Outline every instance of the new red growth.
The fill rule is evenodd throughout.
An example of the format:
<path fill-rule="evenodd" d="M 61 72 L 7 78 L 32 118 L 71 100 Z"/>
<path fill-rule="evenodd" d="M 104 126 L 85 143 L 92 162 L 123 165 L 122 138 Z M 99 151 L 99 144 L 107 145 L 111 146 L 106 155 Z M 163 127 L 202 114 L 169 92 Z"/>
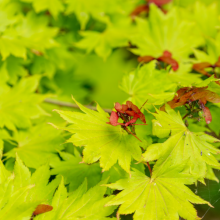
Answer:
<path fill-rule="evenodd" d="M 126 127 L 133 124 L 139 119 L 144 123 L 146 124 L 145 116 L 144 115 L 137 106 L 132 103 L 131 101 L 127 101 L 125 105 L 123 103 L 121 106 L 121 104 L 117 102 L 115 105 L 115 108 L 116 112 L 114 111 L 111 112 L 110 120 L 111 121 L 106 123 L 110 124 L 114 126 L 121 125 L 122 125 Z M 118 120 L 120 118 L 125 122 L 123 123 L 119 123 Z"/>
<path fill-rule="evenodd" d="M 190 108 L 189 110 L 192 112 L 195 110 L 195 112 L 199 110 L 202 110 L 203 114 L 207 124 L 209 124 L 212 120 L 212 118 L 210 110 L 205 106 L 207 102 L 208 101 L 214 103 L 218 103 L 220 102 L 220 98 L 218 94 L 215 93 L 205 89 L 209 88 L 207 87 L 198 88 L 194 87 L 190 88 L 189 87 L 185 87 L 178 90 L 176 95 L 173 100 L 168 102 L 167 104 L 169 104 L 171 108 L 174 108 L 188 104 Z M 197 104 L 199 108 L 199 109 L 194 109 L 195 105 L 196 104 Z M 165 106 L 163 106 L 162 105 L 161 110 L 165 110 Z"/>
<path fill-rule="evenodd" d="M 220 57 L 219 57 L 217 62 L 213 65 L 211 63 L 207 62 L 203 62 L 194 64 L 192 68 L 194 68 L 192 69 L 208 77 L 210 77 L 213 75 L 211 74 L 205 69 L 208 68 L 212 68 L 212 73 L 214 73 L 215 78 L 218 78 L 215 71 L 216 68 L 220 68 Z M 220 85 L 220 82 L 218 81 L 215 82 Z"/>
<path fill-rule="evenodd" d="M 150 10 L 149 4 L 153 4 L 152 3 L 156 5 L 157 5 L 157 7 L 161 9 L 164 13 L 168 12 L 162 8 L 162 6 L 172 1 L 173 0 L 146 0 L 146 4 L 138 6 L 138 7 L 134 9 L 130 15 L 132 16 L 130 17 L 133 17 L 137 16 L 143 12 L 148 13 L 149 13 L 149 8 Z"/>
<path fill-rule="evenodd" d="M 153 60 L 158 60 L 156 61 L 162 62 L 168 65 L 172 65 L 171 66 L 174 71 L 177 71 L 179 67 L 178 62 L 174 59 L 172 57 L 172 53 L 171 53 L 168 51 L 164 51 L 162 56 L 158 57 L 160 58 L 155 58 L 151 56 L 147 56 L 139 57 L 138 60 L 140 62 L 149 62 Z"/>

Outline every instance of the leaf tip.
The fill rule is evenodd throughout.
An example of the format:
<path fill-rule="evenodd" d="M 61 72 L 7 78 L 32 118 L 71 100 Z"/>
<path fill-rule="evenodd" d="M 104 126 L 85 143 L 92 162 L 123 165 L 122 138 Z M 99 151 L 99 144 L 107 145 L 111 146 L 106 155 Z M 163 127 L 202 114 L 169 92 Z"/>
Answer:
<path fill-rule="evenodd" d="M 59 130 L 59 128 L 55 125 L 52 123 L 49 122 L 46 124 L 50 125 L 56 129 Z"/>

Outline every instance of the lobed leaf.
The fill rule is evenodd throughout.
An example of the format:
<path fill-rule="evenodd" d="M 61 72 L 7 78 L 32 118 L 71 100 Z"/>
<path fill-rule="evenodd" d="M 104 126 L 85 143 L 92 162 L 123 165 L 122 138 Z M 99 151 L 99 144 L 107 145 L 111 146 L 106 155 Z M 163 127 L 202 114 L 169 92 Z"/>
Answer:
<path fill-rule="evenodd" d="M 64 120 L 65 120 L 72 125 L 64 129 L 72 133 L 73 133 L 72 137 L 67 141 L 72 143 L 76 146 L 85 146 L 83 153 L 83 161 L 90 164 L 100 160 L 100 165 L 103 169 L 103 171 L 108 170 L 118 161 L 119 165 L 127 172 L 130 173 L 130 164 L 132 159 L 139 160 L 141 156 L 141 151 L 138 140 L 134 136 L 130 135 L 120 126 L 112 126 L 107 124 L 109 115 L 101 109 L 99 105 L 97 105 L 97 112 L 96 112 L 85 107 L 75 101 L 79 107 L 84 113 L 63 111 L 56 110 Z"/>
<path fill-rule="evenodd" d="M 189 184 L 193 182 L 193 178 L 188 174 L 184 172 L 184 165 L 174 166 L 170 164 L 165 167 L 162 166 L 154 167 L 151 179 L 150 178 L 137 170 L 133 170 L 131 178 L 122 179 L 112 184 L 108 184 L 107 186 L 114 189 L 123 190 L 107 203 L 107 206 L 116 205 L 121 205 L 118 211 L 119 214 L 127 214 L 134 213 L 134 220 L 150 219 L 153 220 L 159 219 L 170 220 L 179 220 L 179 215 L 185 219 L 190 220 L 200 219 L 197 215 L 196 211 L 191 203 L 198 204 L 207 204 L 211 206 L 210 204 L 194 194 L 193 194 L 191 190 L 185 186 L 185 183 Z"/>
<path fill-rule="evenodd" d="M 220 150 L 216 148 L 210 143 L 219 142 L 219 140 L 203 133 L 195 133 L 188 130 L 181 118 L 179 114 L 178 114 L 167 105 L 166 108 L 166 112 L 158 111 L 154 114 L 153 114 L 156 118 L 153 123 L 153 134 L 161 138 L 166 137 L 170 134 L 172 135 L 163 143 L 151 145 L 143 155 L 144 160 L 149 161 L 160 159 L 163 161 L 172 160 L 174 164 L 180 163 L 186 160 L 188 160 L 189 169 L 191 174 L 198 177 L 201 181 L 206 175 L 208 165 L 209 165 L 219 170 L 220 166 L 214 155 L 219 154 Z"/>

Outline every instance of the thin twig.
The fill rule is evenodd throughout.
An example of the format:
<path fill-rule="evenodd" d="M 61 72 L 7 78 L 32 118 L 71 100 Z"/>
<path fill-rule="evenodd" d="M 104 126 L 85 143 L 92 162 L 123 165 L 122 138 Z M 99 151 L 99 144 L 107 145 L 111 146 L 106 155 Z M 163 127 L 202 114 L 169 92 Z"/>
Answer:
<path fill-rule="evenodd" d="M 192 113 L 188 113 L 181 119 L 183 120 Z"/>
<path fill-rule="evenodd" d="M 145 165 L 147 165 L 148 168 L 150 173 L 150 176 L 152 176 L 152 170 L 148 161 L 147 163 L 144 162 Z"/>
<path fill-rule="evenodd" d="M 141 142 L 143 142 L 134 134 L 126 127 L 123 128 L 127 131 L 127 132 L 131 134 L 137 139 Z"/>
<path fill-rule="evenodd" d="M 77 104 L 73 104 L 69 102 L 66 102 L 52 99 L 48 98 L 47 97 L 44 101 L 44 102 L 55 105 L 64 107 L 75 108 L 79 109 L 79 106 Z M 92 110 L 96 110 L 95 111 L 97 110 L 96 107 L 88 105 L 86 107 Z M 110 113 L 113 111 L 110 109 L 103 109 L 105 112 Z"/>

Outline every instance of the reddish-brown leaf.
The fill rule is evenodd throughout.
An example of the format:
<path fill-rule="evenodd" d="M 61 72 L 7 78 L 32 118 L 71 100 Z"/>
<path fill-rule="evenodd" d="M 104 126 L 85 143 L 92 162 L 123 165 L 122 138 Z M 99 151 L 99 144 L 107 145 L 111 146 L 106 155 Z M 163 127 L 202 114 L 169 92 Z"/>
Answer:
<path fill-rule="evenodd" d="M 206 96 L 206 100 L 213 103 L 219 103 L 220 102 L 220 98 L 219 95 L 213 92 L 209 91 L 207 91 Z"/>
<path fill-rule="evenodd" d="M 209 77 L 212 75 L 208 73 L 208 72 L 204 69 L 212 66 L 210 63 L 206 62 L 201 62 L 203 63 L 198 63 L 193 65 L 193 70 L 194 70 L 200 73 Z"/>
<path fill-rule="evenodd" d="M 168 51 L 164 51 L 162 56 L 158 57 L 160 58 L 155 58 L 151 56 L 146 56 L 138 57 L 138 61 L 140 62 L 144 62 L 147 63 L 153 60 L 155 60 L 163 62 L 169 65 L 171 65 L 172 69 L 175 71 L 177 71 L 179 67 L 179 66 L 178 62 L 174 59 L 172 57 L 172 53 L 171 53 Z"/>
<path fill-rule="evenodd" d="M 44 213 L 51 211 L 53 208 L 52 206 L 44 204 L 40 204 L 40 206 L 39 204 L 33 213 L 34 216 Z"/>
<path fill-rule="evenodd" d="M 114 126 L 120 125 L 124 125 L 122 123 L 118 123 L 119 116 L 118 116 L 117 112 L 112 111 L 111 114 L 110 118 L 110 122 L 107 122 L 107 124 L 110 124 Z"/>
<path fill-rule="evenodd" d="M 125 113 L 128 108 L 128 106 L 123 104 L 121 105 L 120 103 L 116 102 L 115 104 L 115 108 L 117 112 L 124 113 Z"/>
<path fill-rule="evenodd" d="M 149 5 L 147 4 L 143 5 L 141 5 L 136 8 L 131 12 L 130 16 L 133 17 L 137 16 L 143 12 L 144 12 L 148 13 L 149 11 Z"/>
<path fill-rule="evenodd" d="M 172 1 L 173 0 L 149 0 L 149 3 L 153 3 L 160 7 L 161 6 L 168 3 Z"/>
<path fill-rule="evenodd" d="M 107 122 L 107 124 L 110 124 L 114 126 L 121 125 L 127 126 L 134 123 L 140 118 L 140 120 L 146 124 L 145 116 L 144 115 L 137 106 L 132 103 L 131 101 L 127 101 L 125 106 L 124 103 L 122 106 L 119 102 L 115 103 L 115 109 L 117 112 L 112 111 L 111 114 L 110 118 L 110 122 Z M 124 121 L 125 124 L 121 123 L 118 123 L 119 116 L 122 120 L 124 120 Z M 131 120 L 127 121 L 128 117 L 129 116 L 134 118 L 129 118 Z"/>
<path fill-rule="evenodd" d="M 155 59 L 154 57 L 150 56 L 141 56 L 143 57 L 138 57 L 138 62 L 143 62 L 147 63 Z"/>
<path fill-rule="evenodd" d="M 204 107 L 203 110 L 205 120 L 207 124 L 211 123 L 212 119 L 211 113 L 208 107 Z"/>
<path fill-rule="evenodd" d="M 217 62 L 215 64 L 216 67 L 220 67 L 220 57 L 219 57 Z"/>
<path fill-rule="evenodd" d="M 209 87 L 205 87 L 199 88 L 193 87 L 191 88 L 185 87 L 178 90 L 176 95 L 173 100 L 170 101 L 166 104 L 169 104 L 171 108 L 175 108 L 183 105 L 193 103 L 191 102 L 199 101 L 199 106 L 202 110 L 204 114 L 205 119 L 207 124 L 211 122 L 212 121 L 212 117 L 210 111 L 205 105 L 207 102 L 208 101 L 214 103 L 219 103 L 220 101 L 220 96 L 217 94 L 206 89 Z M 165 105 L 163 105 L 160 109 L 161 111 L 165 111 Z"/>
<path fill-rule="evenodd" d="M 172 58 L 172 54 L 168 51 L 164 51 L 163 55 L 156 60 L 161 61 L 169 65 L 171 65 L 173 70 L 176 71 L 177 71 L 179 67 L 178 62 L 174 59 Z"/>

